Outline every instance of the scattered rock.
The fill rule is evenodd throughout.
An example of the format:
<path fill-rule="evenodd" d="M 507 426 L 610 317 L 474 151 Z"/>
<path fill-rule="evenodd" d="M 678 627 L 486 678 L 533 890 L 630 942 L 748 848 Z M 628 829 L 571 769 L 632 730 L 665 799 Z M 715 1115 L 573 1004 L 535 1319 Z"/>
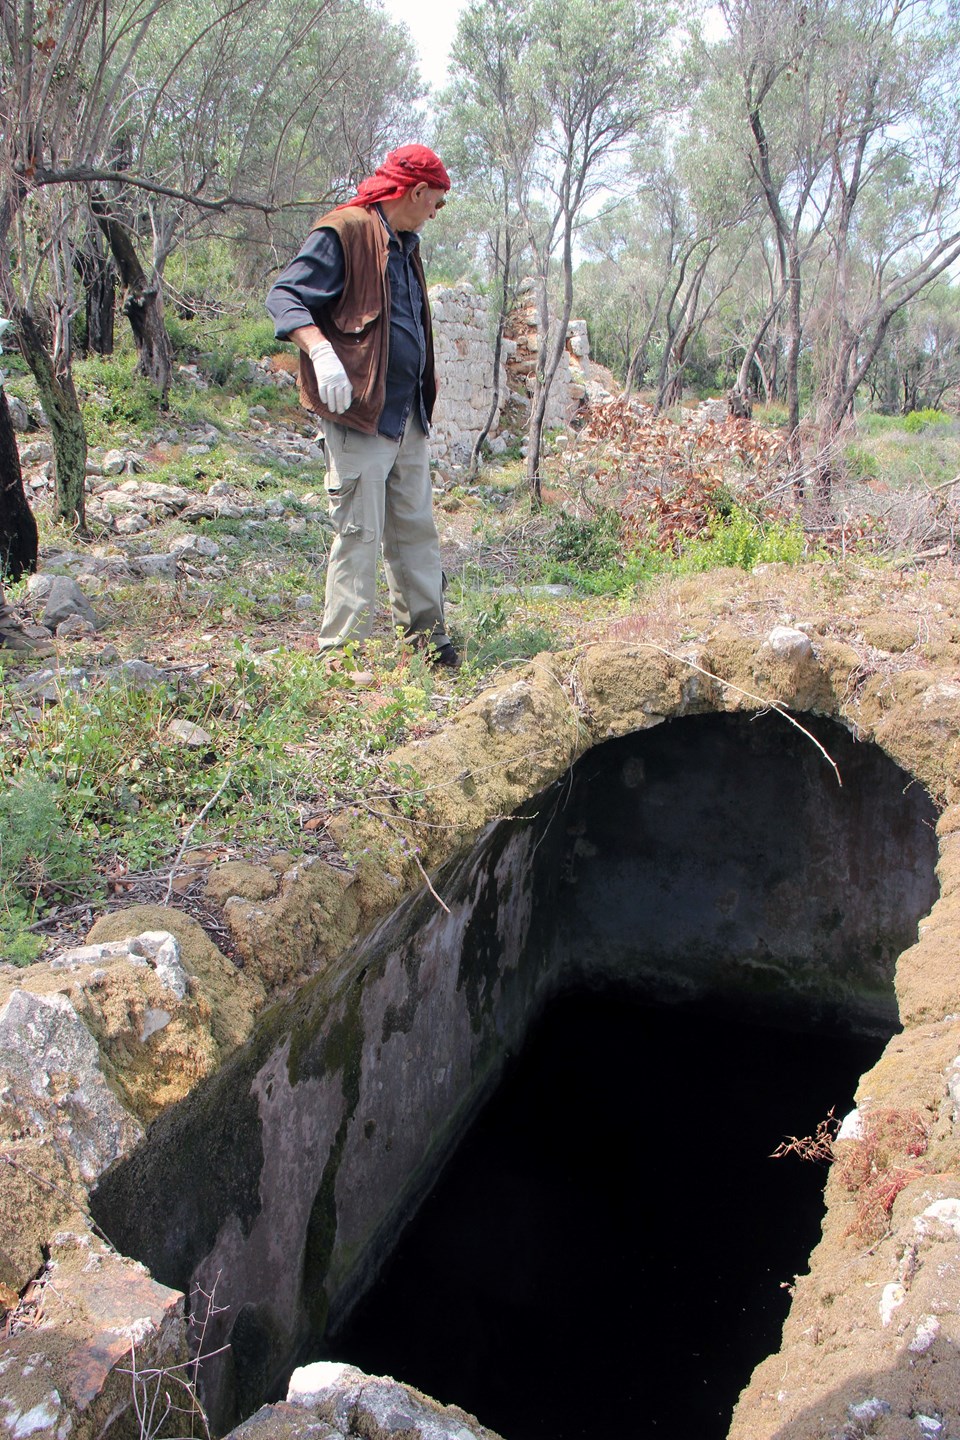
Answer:
<path fill-rule="evenodd" d="M 58 625 L 72 615 L 77 615 L 91 624 L 96 631 L 98 627 L 97 617 L 88 599 L 75 581 L 67 576 L 54 576 L 46 596 L 46 602 L 42 616 L 42 622 L 50 631 L 55 631 Z"/>
<path fill-rule="evenodd" d="M 132 659 L 122 663 L 120 670 L 120 675 L 124 682 L 135 688 L 148 688 L 165 682 L 166 678 L 165 673 L 160 669 L 141 659 Z"/>
<path fill-rule="evenodd" d="M 372 1377 L 345 1363 L 322 1361 L 294 1370 L 289 1383 L 286 1403 L 265 1407 L 231 1434 L 231 1440 L 266 1440 L 267 1436 L 283 1435 L 285 1440 L 319 1440 L 317 1420 L 324 1424 L 320 1435 L 329 1440 L 358 1440 L 362 1437 L 403 1440 L 499 1440 L 473 1416 L 455 1406 L 444 1406 L 392 1377 Z"/>
<path fill-rule="evenodd" d="M 95 626 L 78 614 L 70 615 L 56 627 L 56 635 L 59 640 L 74 641 L 93 638 L 97 632 Z"/>
<path fill-rule="evenodd" d="M 127 467 L 127 456 L 124 451 L 113 449 L 105 454 L 102 464 L 102 473 L 107 476 L 111 476 L 124 473 Z"/>
<path fill-rule="evenodd" d="M 122 1106 L 106 1081 L 97 1044 L 68 997 L 59 993 L 34 993 L 39 966 L 32 966 L 21 981 L 0 976 L 0 1100 L 0 1145 L 17 1164 L 0 1165 L 0 1281 L 19 1292 L 37 1269 L 51 1234 L 73 1210 L 85 1207 L 85 1192 L 116 1159 L 129 1152 L 142 1136 L 141 1126 Z"/>
<path fill-rule="evenodd" d="M 20 448 L 20 460 L 23 465 L 35 465 L 51 461 L 53 457 L 53 449 L 51 443 L 44 441 L 35 441 Z"/>
<path fill-rule="evenodd" d="M 30 426 L 30 416 L 26 405 L 21 399 L 7 393 L 7 404 L 14 430 L 20 433 L 26 432 Z"/>
<path fill-rule="evenodd" d="M 193 748 L 203 748 L 211 746 L 213 742 L 211 736 L 197 724 L 183 718 L 173 718 L 167 726 L 167 733 L 184 745 Z"/>
<path fill-rule="evenodd" d="M 216 559 L 221 554 L 219 545 L 211 539 L 201 536 L 179 536 L 170 543 L 169 551 L 179 562 L 196 564 L 203 560 Z"/>
<path fill-rule="evenodd" d="M 148 554 L 132 557 L 131 564 L 135 571 L 145 578 L 170 580 L 175 582 L 177 574 L 177 555 L 172 553 L 162 554 Z"/>

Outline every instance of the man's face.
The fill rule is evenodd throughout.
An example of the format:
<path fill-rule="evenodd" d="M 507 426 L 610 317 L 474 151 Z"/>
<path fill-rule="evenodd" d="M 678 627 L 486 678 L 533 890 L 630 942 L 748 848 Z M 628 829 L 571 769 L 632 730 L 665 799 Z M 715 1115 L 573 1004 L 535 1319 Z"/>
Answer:
<path fill-rule="evenodd" d="M 432 219 L 445 204 L 446 194 L 444 190 L 432 187 L 421 181 L 409 190 L 398 204 L 392 219 L 394 230 L 419 231 L 428 219 Z"/>

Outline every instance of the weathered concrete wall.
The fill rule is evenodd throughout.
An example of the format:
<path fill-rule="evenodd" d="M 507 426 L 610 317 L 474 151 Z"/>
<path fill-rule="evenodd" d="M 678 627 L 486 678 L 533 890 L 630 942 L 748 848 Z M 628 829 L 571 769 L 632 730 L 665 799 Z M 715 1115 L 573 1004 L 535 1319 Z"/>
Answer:
<path fill-rule="evenodd" d="M 120 1247 L 143 1258 L 155 1276 L 184 1291 L 214 1292 L 219 1310 L 207 1327 L 207 1350 L 229 1341 L 234 1349 L 203 1366 L 203 1392 L 215 1424 L 222 1427 L 256 1404 L 287 1371 L 304 1341 L 343 1311 L 388 1251 L 397 1227 L 493 1083 L 552 982 L 545 954 L 530 934 L 531 849 L 537 836 L 529 828 L 497 831 L 443 880 L 449 915 L 428 896 L 409 903 L 357 952 L 265 1019 L 255 1040 L 207 1086 L 153 1127 L 150 1143 L 106 1179 L 93 1201 L 98 1220 Z"/>
<path fill-rule="evenodd" d="M 933 807 L 922 791 L 875 747 L 857 744 L 846 730 L 805 715 L 803 725 L 829 751 L 842 785 L 819 750 L 782 718 L 703 715 L 597 746 L 575 766 L 563 805 L 568 840 L 564 851 L 559 930 L 571 969 L 585 978 L 615 981 L 676 999 L 731 995 L 741 1016 L 753 1007 L 761 1020 L 778 1010 L 812 1029 L 821 1018 L 887 1036 L 898 1020 L 892 982 L 897 956 L 914 939 L 916 923 L 935 901 Z"/>

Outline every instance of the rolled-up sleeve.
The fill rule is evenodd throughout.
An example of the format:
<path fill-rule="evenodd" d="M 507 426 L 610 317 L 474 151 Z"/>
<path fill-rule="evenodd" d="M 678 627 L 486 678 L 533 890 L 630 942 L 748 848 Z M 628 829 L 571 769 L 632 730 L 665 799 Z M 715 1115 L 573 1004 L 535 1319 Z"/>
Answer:
<path fill-rule="evenodd" d="M 301 250 L 277 278 L 266 299 L 266 307 L 274 322 L 275 334 L 278 339 L 286 339 L 298 328 L 316 324 L 319 313 L 342 293 L 345 269 L 341 243 L 335 231 L 328 229 L 318 229 L 311 232 Z"/>

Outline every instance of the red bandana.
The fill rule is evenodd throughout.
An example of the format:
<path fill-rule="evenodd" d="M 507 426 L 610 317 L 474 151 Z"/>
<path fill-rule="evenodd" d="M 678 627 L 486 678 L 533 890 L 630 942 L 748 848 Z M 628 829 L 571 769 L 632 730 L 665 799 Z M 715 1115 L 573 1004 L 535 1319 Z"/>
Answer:
<path fill-rule="evenodd" d="M 381 201 L 401 198 L 409 189 L 422 182 L 435 189 L 449 190 L 451 184 L 447 171 L 437 155 L 426 146 L 413 144 L 401 147 L 389 154 L 373 176 L 362 181 L 354 198 L 335 208 L 340 209 L 356 206 L 368 206 Z"/>

